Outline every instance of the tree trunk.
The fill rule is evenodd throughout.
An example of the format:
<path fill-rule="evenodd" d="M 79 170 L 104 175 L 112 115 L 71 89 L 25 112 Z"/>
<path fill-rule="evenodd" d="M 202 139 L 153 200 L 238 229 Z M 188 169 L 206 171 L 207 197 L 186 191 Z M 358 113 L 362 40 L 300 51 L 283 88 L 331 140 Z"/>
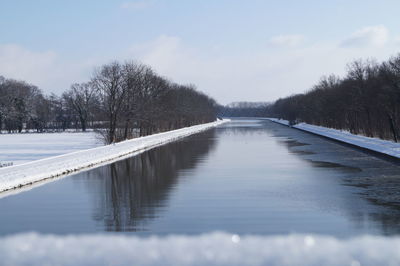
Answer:
<path fill-rule="evenodd" d="M 85 119 L 81 117 L 80 119 L 82 131 L 85 132 L 86 130 L 86 120 Z"/>
<path fill-rule="evenodd" d="M 125 140 L 128 139 L 128 134 L 129 124 L 129 120 L 128 118 L 125 122 L 124 137 Z"/>
<path fill-rule="evenodd" d="M 398 135 L 395 123 L 393 118 L 389 113 L 388 117 L 390 125 L 391 130 L 393 135 L 394 140 L 397 144 L 398 140 Z"/>

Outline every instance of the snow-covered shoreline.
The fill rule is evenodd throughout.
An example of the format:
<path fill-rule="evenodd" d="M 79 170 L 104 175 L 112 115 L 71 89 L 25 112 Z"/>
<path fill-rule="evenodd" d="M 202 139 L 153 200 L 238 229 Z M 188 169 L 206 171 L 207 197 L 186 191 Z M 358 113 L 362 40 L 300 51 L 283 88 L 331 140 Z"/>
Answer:
<path fill-rule="evenodd" d="M 384 140 L 357 135 L 352 134 L 348 132 L 319 126 L 312 125 L 304 123 L 300 123 L 292 126 L 292 127 L 298 129 L 318 135 L 341 142 L 355 146 L 364 149 L 379 153 L 388 156 L 395 158 L 400 159 L 400 143 L 396 143 L 391 141 Z M 289 126 L 289 122 L 287 120 L 283 120 L 274 118 L 266 118 L 270 121 L 284 125 Z"/>
<path fill-rule="evenodd" d="M 66 154 L 58 156 L 47 158 L 23 164 L 4 168 L 0 168 L 0 192 L 17 188 L 47 179 L 65 175 L 74 172 L 91 167 L 129 155 L 139 153 L 157 146 L 171 142 L 187 136 L 201 132 L 229 121 L 231 120 L 218 120 L 218 121 L 170 131 L 130 140 L 110 145 L 95 148 Z"/>
<path fill-rule="evenodd" d="M 67 132 L 49 133 L 45 132 L 39 133 L 4 134 L 0 134 L 0 164 L 6 164 L 19 165 L 33 161 L 47 158 L 78 151 L 104 146 L 103 142 L 95 132 L 91 131 L 92 132 Z"/>
<path fill-rule="evenodd" d="M 339 239 L 328 236 L 305 235 L 267 236 L 239 236 L 226 233 L 211 233 L 193 236 L 171 236 L 161 237 L 155 236 L 143 238 L 132 236 L 111 234 L 87 235 L 70 235 L 66 236 L 42 235 L 35 233 L 29 233 L 0 238 L 0 255 L 2 265 L 22 266 L 51 265 L 69 266 L 90 265 L 96 266 L 109 265 L 251 265 L 268 265 L 272 266 L 299 265 L 331 266 L 336 265 L 362 266 L 375 265 L 400 265 L 400 238 L 396 237 L 392 238 L 377 236 L 362 236 L 350 239 Z"/>

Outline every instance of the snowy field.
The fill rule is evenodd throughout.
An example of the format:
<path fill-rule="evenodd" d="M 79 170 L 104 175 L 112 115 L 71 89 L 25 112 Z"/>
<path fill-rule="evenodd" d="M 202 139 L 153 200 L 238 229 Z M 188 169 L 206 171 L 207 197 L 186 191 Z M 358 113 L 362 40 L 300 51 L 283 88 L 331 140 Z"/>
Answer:
<path fill-rule="evenodd" d="M 391 141 L 384 140 L 357 135 L 352 134 L 346 131 L 342 131 L 334 129 L 312 125 L 304 123 L 300 123 L 293 126 L 295 128 L 299 129 L 319 135 L 343 142 L 349 144 L 377 152 L 397 158 L 400 158 L 400 143 L 396 143 Z M 290 124 L 285 120 L 281 120 L 273 118 L 268 118 L 268 120 L 281 124 L 286 125 Z"/>
<path fill-rule="evenodd" d="M 0 134 L 0 164 L 6 164 L 11 163 L 14 165 L 18 165 L 36 160 L 60 155 L 81 150 L 85 150 L 103 145 L 94 132 L 88 132 L 84 133 L 80 132 L 76 132 L 72 133 L 33 133 L 11 134 Z"/>
<path fill-rule="evenodd" d="M 400 238 L 389 238 L 373 236 L 366 236 L 345 240 L 341 240 L 331 237 L 304 235 L 272 236 L 240 236 L 223 233 L 213 233 L 195 236 L 178 236 L 139 238 L 131 236 L 117 235 L 94 235 L 64 236 L 42 235 L 33 233 L 5 237 L 0 239 L 0 251 L 1 265 L 8 266 L 22 266 L 63 265 L 67 266 L 138 265 L 158 265 L 162 266 L 175 265 L 253 265 L 285 266 L 290 265 L 331 266 L 335 265 L 346 266 L 369 266 L 400 265 Z"/>
<path fill-rule="evenodd" d="M 65 175 L 74 172 L 86 169 L 104 163 L 108 163 L 114 160 L 120 159 L 127 156 L 131 156 L 152 148 L 214 127 L 230 120 L 220 120 L 213 122 L 175 130 L 130 140 L 86 150 L 79 151 L 57 156 L 34 161 L 19 165 L 0 168 L 0 192 L 32 184 L 47 179 Z"/>

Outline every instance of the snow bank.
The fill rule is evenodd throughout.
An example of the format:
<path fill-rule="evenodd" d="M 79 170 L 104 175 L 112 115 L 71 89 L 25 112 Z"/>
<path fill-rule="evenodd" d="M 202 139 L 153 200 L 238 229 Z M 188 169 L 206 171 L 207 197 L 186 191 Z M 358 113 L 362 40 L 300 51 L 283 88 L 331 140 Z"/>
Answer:
<path fill-rule="evenodd" d="M 1 265 L 24 266 L 47 265 L 96 266 L 109 265 L 255 265 L 283 266 L 288 265 L 311 265 L 319 266 L 344 265 L 353 266 L 400 265 L 400 238 L 389 238 L 373 236 L 365 236 L 347 240 L 339 240 L 332 237 L 305 235 L 271 236 L 240 236 L 223 233 L 214 233 L 196 236 L 174 236 L 141 238 L 119 235 L 92 235 L 70 236 L 39 235 L 35 233 L 28 233 L 0 239 L 0 251 Z"/>
<path fill-rule="evenodd" d="M 114 144 L 91 149 L 48 158 L 10 167 L 0 168 L 0 192 L 30 184 L 46 179 L 63 175 L 117 159 L 126 156 L 142 152 L 149 149 L 208 129 L 229 121 L 230 120 L 220 120 L 214 122 L 185 128 L 134 139 Z"/>
<path fill-rule="evenodd" d="M 319 126 L 312 125 L 304 123 L 300 123 L 293 126 L 295 128 L 309 132 L 352 145 L 369 150 L 391 156 L 396 158 L 400 158 L 400 143 L 373 138 L 357 135 L 352 134 L 348 132 Z M 268 118 L 268 120 L 281 124 L 286 125 L 290 124 L 285 120 L 281 120 L 273 118 Z"/>
<path fill-rule="evenodd" d="M 105 145 L 99 140 L 94 132 L 58 132 L 56 133 L 32 133 L 10 134 L 0 134 L 0 164 L 6 164 L 11 163 L 14 165 L 18 165 L 32 161 L 47 158 L 81 150 L 84 150 Z"/>

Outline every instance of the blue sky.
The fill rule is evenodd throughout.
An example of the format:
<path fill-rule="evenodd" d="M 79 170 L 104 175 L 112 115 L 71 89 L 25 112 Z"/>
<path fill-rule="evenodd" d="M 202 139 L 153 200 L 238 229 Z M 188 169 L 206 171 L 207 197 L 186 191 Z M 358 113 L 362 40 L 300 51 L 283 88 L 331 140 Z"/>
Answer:
<path fill-rule="evenodd" d="M 258 101 L 271 101 L 283 96 L 308 90 L 322 75 L 332 73 L 343 74 L 347 63 L 354 59 L 372 57 L 383 60 L 400 52 L 400 21 L 398 17 L 400 1 L 342 0 L 323 1 L 305 0 L 262 1 L 258 0 L 241 1 L 233 0 L 140 0 L 124 1 L 88 0 L 82 1 L 68 0 L 0 0 L 0 75 L 25 80 L 37 85 L 45 92 L 59 93 L 68 88 L 71 83 L 89 80 L 94 67 L 115 60 L 139 60 L 150 65 L 158 72 L 178 82 L 196 84 L 199 89 L 214 97 L 221 103 L 243 100 Z"/>

